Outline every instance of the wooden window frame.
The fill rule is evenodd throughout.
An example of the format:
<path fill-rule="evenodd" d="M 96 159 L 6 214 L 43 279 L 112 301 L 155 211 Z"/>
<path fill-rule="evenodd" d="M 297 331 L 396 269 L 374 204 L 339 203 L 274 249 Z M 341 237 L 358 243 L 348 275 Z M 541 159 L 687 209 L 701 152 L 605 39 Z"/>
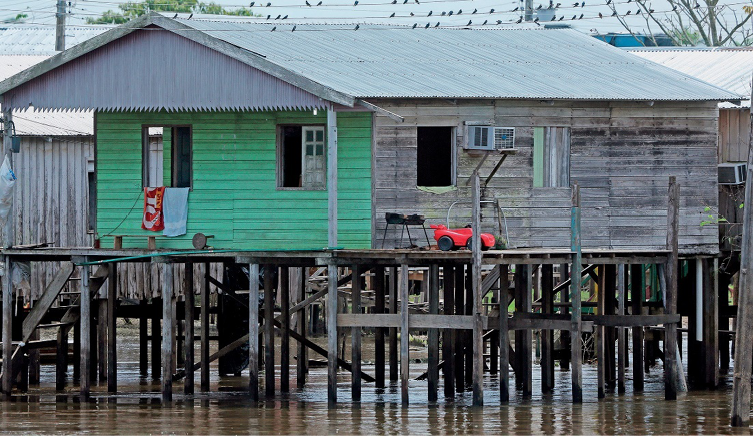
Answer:
<path fill-rule="evenodd" d="M 190 183 L 188 187 L 191 192 L 193 188 L 194 175 L 193 166 L 194 149 L 193 144 L 193 124 L 157 124 L 151 123 L 149 124 L 142 124 L 141 129 L 142 157 L 141 161 L 142 171 L 142 188 L 147 187 L 148 173 L 148 156 L 149 152 L 148 147 L 148 129 L 160 127 L 164 129 L 170 129 L 171 133 L 170 164 L 170 185 L 164 185 L 167 187 L 174 187 L 176 174 L 175 173 L 175 150 L 173 138 L 174 136 L 172 130 L 177 127 L 185 127 L 189 128 L 190 160 Z M 164 140 L 163 142 L 163 162 L 164 164 Z M 165 169 L 163 164 L 163 181 L 164 183 L 164 173 Z"/>
<path fill-rule="evenodd" d="M 327 191 L 327 183 L 325 178 L 325 184 L 320 188 L 311 189 L 303 186 L 299 187 L 287 187 L 283 186 L 283 156 L 282 129 L 286 127 L 321 127 L 324 131 L 324 154 L 326 159 L 328 143 L 327 132 L 327 128 L 326 124 L 318 123 L 282 123 L 276 125 L 276 146 L 276 191 Z M 304 166 L 302 161 L 301 177 L 303 177 Z M 302 147 L 301 158 L 303 161 L 303 154 L 305 150 Z M 328 163 L 325 158 L 325 168 Z"/>

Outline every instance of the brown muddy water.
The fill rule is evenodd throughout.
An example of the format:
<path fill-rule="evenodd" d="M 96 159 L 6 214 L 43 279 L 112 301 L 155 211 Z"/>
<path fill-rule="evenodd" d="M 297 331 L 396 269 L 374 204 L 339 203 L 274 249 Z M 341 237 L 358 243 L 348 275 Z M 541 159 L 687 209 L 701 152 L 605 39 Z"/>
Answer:
<path fill-rule="evenodd" d="M 375 389 L 372 384 L 364 383 L 361 403 L 350 402 L 350 375 L 342 371 L 338 385 L 339 404 L 333 410 L 327 407 L 326 368 L 312 368 L 305 390 L 295 390 L 295 368 L 291 366 L 291 394 L 253 405 L 247 398 L 248 376 L 220 378 L 213 372 L 210 394 L 182 395 L 182 383 L 175 384 L 174 403 L 161 405 L 159 383 L 138 375 L 138 353 L 135 329 L 119 329 L 119 389 L 124 393 L 113 395 L 106 394 L 106 383 L 94 384 L 91 403 L 79 403 L 75 385 L 63 396 L 54 392 L 54 366 L 42 365 L 41 386 L 31 388 L 28 396 L 15 395 L 12 402 L 0 402 L 0 432 L 22 434 L 386 434 L 750 434 L 750 429 L 732 429 L 728 425 L 731 402 L 730 377 L 720 390 L 682 393 L 676 402 L 664 401 L 661 363 L 646 376 L 646 392 L 633 395 L 629 378 L 626 394 L 610 393 L 605 400 L 596 400 L 596 365 L 584 365 L 584 404 L 574 406 L 570 401 L 570 373 L 560 371 L 556 372 L 556 393 L 542 396 L 538 382 L 540 367 L 534 367 L 534 395 L 524 399 L 514 388 L 511 375 L 511 402 L 507 405 L 499 405 L 498 378 L 487 374 L 485 378 L 485 407 L 471 408 L 471 392 L 459 393 L 454 400 L 444 400 L 441 385 L 437 404 L 427 402 L 427 382 L 411 380 L 410 385 L 410 407 L 401 407 L 399 383 L 394 382 L 385 389 Z M 411 374 L 414 379 L 427 368 L 424 363 L 411 363 Z M 425 350 L 412 346 L 411 357 L 425 357 Z M 373 365 L 365 364 L 363 370 L 373 374 Z M 367 336 L 364 340 L 366 349 L 373 349 Z"/>

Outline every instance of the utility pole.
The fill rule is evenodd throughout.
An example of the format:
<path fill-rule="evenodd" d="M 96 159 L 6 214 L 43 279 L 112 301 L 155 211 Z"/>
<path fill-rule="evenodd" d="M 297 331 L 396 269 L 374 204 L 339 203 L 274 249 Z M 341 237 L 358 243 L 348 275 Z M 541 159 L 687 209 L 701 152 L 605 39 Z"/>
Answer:
<path fill-rule="evenodd" d="M 533 19 L 533 0 L 525 0 L 525 10 L 524 14 L 525 21 L 532 21 Z"/>
<path fill-rule="evenodd" d="M 55 51 L 61 51 L 65 50 L 65 28 L 66 6 L 65 0 L 57 0 L 56 26 Z"/>

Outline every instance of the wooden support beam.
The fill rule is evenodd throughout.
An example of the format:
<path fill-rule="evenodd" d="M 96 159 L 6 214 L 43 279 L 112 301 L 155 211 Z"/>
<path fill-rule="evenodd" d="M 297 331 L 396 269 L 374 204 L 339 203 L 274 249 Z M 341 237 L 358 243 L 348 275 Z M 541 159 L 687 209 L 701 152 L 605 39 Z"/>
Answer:
<path fill-rule="evenodd" d="M 443 359 L 445 363 L 443 367 L 444 381 L 444 394 L 445 398 L 453 398 L 455 394 L 454 348 L 455 344 L 455 330 L 449 328 L 445 328 L 442 333 L 443 337 Z M 454 272 L 455 266 L 448 264 L 443 267 L 444 290 L 443 288 L 444 299 L 443 314 L 447 316 L 454 314 L 454 300 L 455 292 L 454 288 L 455 284 Z"/>
<path fill-rule="evenodd" d="M 265 397 L 269 400 L 274 398 L 275 390 L 275 360 L 274 317 L 274 296 L 273 291 L 275 284 L 273 281 L 273 270 L 277 268 L 267 263 L 264 267 L 264 344 L 265 358 L 264 362 L 265 374 Z M 250 300 L 248 304 L 254 304 Z"/>
<path fill-rule="evenodd" d="M 644 331 L 642 326 L 633 326 L 632 331 L 633 359 L 632 358 L 633 378 L 633 392 L 642 392 L 644 388 L 643 356 L 644 340 Z M 643 267 L 639 264 L 632 264 L 630 268 L 631 298 L 632 316 L 638 316 L 642 315 L 642 306 L 644 298 L 643 275 Z"/>
<path fill-rule="evenodd" d="M 289 333 L 290 327 L 290 272 L 289 268 L 285 266 L 281 266 L 279 270 L 280 272 L 280 290 L 279 288 L 281 310 L 280 321 L 282 326 L 281 331 L 280 370 L 281 368 L 280 379 L 280 386 L 281 392 L 286 393 L 290 391 L 290 337 Z"/>
<path fill-rule="evenodd" d="M 337 359 L 338 353 L 337 320 L 338 298 L 337 288 L 338 272 L 337 267 L 333 261 L 328 266 L 328 291 L 327 304 L 326 308 L 327 312 L 328 356 L 328 403 L 330 407 L 334 407 L 337 402 Z"/>
<path fill-rule="evenodd" d="M 116 320 L 117 284 L 118 280 L 117 269 L 117 264 L 112 264 L 109 269 L 107 293 L 107 308 L 106 312 L 107 318 L 107 378 L 108 392 L 113 393 L 117 392 L 117 343 Z"/>
<path fill-rule="evenodd" d="M 719 328 L 718 311 L 718 304 L 719 300 L 717 294 L 718 286 L 717 282 L 718 278 L 718 258 L 711 259 L 707 258 L 703 260 L 704 277 L 703 296 L 704 300 L 703 309 L 705 370 L 705 383 L 708 389 L 717 389 L 719 382 L 719 339 L 718 332 Z"/>
<path fill-rule="evenodd" d="M 625 374 L 627 350 L 626 327 L 618 327 L 618 360 L 617 364 L 618 374 L 618 393 L 625 393 Z M 627 283 L 626 264 L 618 265 L 617 276 L 617 316 L 625 316 Z"/>
<path fill-rule="evenodd" d="M 605 398 L 606 357 L 605 340 L 605 326 L 599 325 L 596 329 L 596 334 L 595 338 L 596 344 L 597 372 L 597 386 L 599 399 Z M 599 266 L 598 277 L 597 302 L 597 313 L 600 317 L 605 315 L 606 283 L 606 265 Z"/>
<path fill-rule="evenodd" d="M 195 341 L 194 324 L 195 304 L 194 281 L 194 265 L 191 261 L 185 264 L 184 281 L 184 315 L 185 323 L 184 350 L 185 354 L 184 361 L 184 365 L 186 369 L 186 378 L 184 382 L 184 393 L 187 395 L 193 395 L 195 390 L 194 369 Z"/>
<path fill-rule="evenodd" d="M 400 313 L 401 317 L 400 336 L 400 365 L 401 387 L 401 398 L 403 407 L 409 405 L 409 367 L 410 363 L 409 354 L 409 326 L 408 322 L 409 306 L 409 273 L 407 264 L 402 264 L 400 268 Z"/>
<path fill-rule="evenodd" d="M 148 303 L 146 299 L 143 298 L 139 300 L 139 372 L 142 377 L 146 377 L 148 373 L 148 319 L 149 321 L 148 312 Z"/>
<path fill-rule="evenodd" d="M 108 301 L 100 296 L 95 299 L 97 316 L 96 317 L 97 322 L 96 335 L 96 368 L 92 368 L 93 372 L 92 376 L 93 380 L 97 380 L 97 373 L 99 382 L 103 382 L 107 380 L 107 374 L 108 332 L 107 313 Z"/>
<path fill-rule="evenodd" d="M 152 298 L 151 338 L 151 350 L 152 372 L 152 380 L 158 380 L 161 378 L 162 370 L 162 352 L 161 354 L 162 342 L 161 323 L 162 317 L 160 309 L 164 304 L 163 298 Z M 153 277 L 153 281 L 157 281 L 157 277 Z"/>
<path fill-rule="evenodd" d="M 2 278 L 2 336 L 3 348 L 2 371 L 2 392 L 5 399 L 9 401 L 12 391 L 12 308 L 13 295 L 11 277 L 11 272 L 12 264 L 9 257 L 5 256 L 4 261 L 5 272 Z"/>
<path fill-rule="evenodd" d="M 605 326 L 604 332 L 605 336 L 605 349 L 606 365 L 605 380 L 607 388 L 613 391 L 616 386 L 617 375 L 616 370 L 616 353 L 615 346 L 617 339 L 617 333 L 614 327 Z M 615 264 L 609 264 L 605 266 L 605 295 L 604 299 L 605 303 L 605 314 L 614 315 L 616 310 L 616 282 L 617 276 Z"/>
<path fill-rule="evenodd" d="M 296 380 L 297 386 L 300 390 L 305 386 L 307 358 L 306 348 L 302 341 L 297 341 Z M 299 270 L 299 282 L 296 288 L 297 292 L 296 300 L 299 304 L 305 300 L 306 287 L 308 282 L 308 269 L 302 266 Z M 303 338 L 306 338 L 306 310 L 304 309 L 296 312 L 296 328 L 297 334 Z"/>
<path fill-rule="evenodd" d="M 258 354 L 259 348 L 259 309 L 258 305 L 259 293 L 259 264 L 250 264 L 249 269 L 249 332 L 248 336 L 249 352 L 249 390 L 251 401 L 259 401 L 259 358 Z M 202 363 L 208 367 L 209 362 L 209 358 L 202 357 Z M 207 276 L 210 274 L 207 269 Z M 204 312 L 204 308 L 202 308 L 202 313 Z"/>
<path fill-rule="evenodd" d="M 209 292 L 210 264 L 206 262 L 203 269 L 204 271 L 203 279 L 201 283 L 200 294 L 200 362 L 200 388 L 202 392 L 209 392 L 210 388 L 210 371 L 209 362 L 210 346 L 209 341 L 210 319 L 209 315 L 210 303 Z M 258 300 L 258 285 L 257 287 L 257 302 Z"/>
<path fill-rule="evenodd" d="M 389 366 L 390 370 L 389 375 L 390 381 L 398 381 L 398 351 L 397 328 L 390 328 L 388 332 L 389 350 Z M 389 274 L 389 280 L 388 284 L 389 290 L 389 313 L 394 314 L 398 314 L 398 287 L 397 268 L 393 267 L 388 268 Z"/>
<path fill-rule="evenodd" d="M 90 388 L 91 382 L 90 373 L 91 357 L 90 353 L 91 341 L 91 301 L 89 287 L 90 265 L 83 265 L 81 268 L 81 274 L 80 287 L 81 291 L 80 300 L 80 324 L 81 334 L 80 339 L 81 343 L 80 356 L 80 393 L 82 400 L 87 401 L 90 395 Z"/>
<path fill-rule="evenodd" d="M 480 178 L 477 170 L 472 176 L 472 238 L 472 259 L 471 278 L 472 314 L 474 321 L 472 335 L 472 368 L 473 406 L 483 406 L 483 376 L 484 362 L 483 349 L 482 302 L 482 287 L 481 270 L 482 266 L 481 247 L 481 207 Z"/>
<path fill-rule="evenodd" d="M 174 338 L 174 307 L 173 284 L 173 271 L 172 264 L 164 264 L 162 289 L 163 311 L 162 336 L 161 346 L 162 352 L 162 378 L 161 385 L 163 402 L 172 402 L 173 384 L 171 375 L 173 372 L 173 359 L 175 358 L 173 336 Z"/>
<path fill-rule="evenodd" d="M 428 401 L 437 401 L 438 397 L 439 369 L 438 367 L 439 361 L 439 330 L 435 328 L 428 330 Z M 438 264 L 431 264 L 428 275 L 429 283 L 429 293 L 428 297 L 429 303 L 429 313 L 435 315 L 439 315 L 439 268 Z"/>
<path fill-rule="evenodd" d="M 41 322 L 45 315 L 57 300 L 58 295 L 64 289 L 75 269 L 75 264 L 68 262 L 64 262 L 58 271 L 50 282 L 41 296 L 36 302 L 34 306 L 22 323 L 22 342 L 28 341 L 34 331 Z"/>
<path fill-rule="evenodd" d="M 68 353 L 69 349 L 68 344 L 68 333 L 64 328 L 60 328 L 57 333 L 56 362 L 56 391 L 63 391 L 65 388 L 66 377 L 68 366 Z"/>
<path fill-rule="evenodd" d="M 541 330 L 541 385 L 542 393 L 551 393 L 554 389 L 554 330 Z M 554 314 L 553 269 L 553 265 L 549 264 L 542 264 L 541 269 L 542 314 Z"/>
<path fill-rule="evenodd" d="M 338 242 L 338 191 L 337 187 L 338 183 L 338 142 L 337 119 L 337 113 L 331 108 L 326 111 L 327 115 L 327 169 L 328 211 L 328 246 L 332 248 L 336 247 Z"/>
<path fill-rule="evenodd" d="M 509 288 L 509 265 L 500 265 L 499 289 L 500 291 L 499 328 L 500 369 L 500 401 L 504 403 L 509 401 L 509 373 L 510 355 L 509 350 L 510 346 L 509 341 L 508 318 L 508 306 L 507 291 Z"/>
<path fill-rule="evenodd" d="M 570 304 L 570 293 L 569 288 L 571 280 L 570 275 L 570 264 L 564 263 L 560 265 L 560 282 L 557 287 L 567 282 L 562 292 L 559 293 L 560 297 L 559 302 L 555 304 L 559 307 L 559 313 L 565 315 L 569 314 Z M 571 338 L 569 330 L 560 330 L 560 343 L 562 348 L 566 350 L 571 348 Z M 560 354 L 561 357 L 559 362 L 561 371 L 570 371 L 570 358 L 569 353 L 564 352 Z"/>
<path fill-rule="evenodd" d="M 380 327 L 375 329 L 375 368 L 376 388 L 385 388 L 385 329 Z M 376 266 L 374 274 L 374 285 L 375 299 L 374 314 L 385 314 L 385 268 L 382 266 Z"/>
<path fill-rule="evenodd" d="M 667 247 L 669 253 L 665 271 L 666 285 L 665 314 L 677 314 L 678 266 L 679 213 L 680 203 L 680 188 L 675 176 L 670 176 L 669 181 L 669 191 L 667 234 Z M 665 349 L 664 353 L 665 381 L 665 399 L 675 401 L 677 394 L 678 363 L 676 359 L 677 354 L 677 323 L 666 323 L 665 328 Z"/>
<path fill-rule="evenodd" d="M 465 385 L 472 388 L 474 367 L 473 362 L 474 344 L 472 331 L 459 332 L 463 337 L 463 342 L 465 347 L 463 356 L 465 369 Z M 473 275 L 472 270 L 472 264 L 468 264 L 466 267 L 465 282 L 465 297 L 464 314 L 472 320 L 474 301 L 473 286 L 472 279 Z"/>
<path fill-rule="evenodd" d="M 454 356 L 455 382 L 456 392 L 465 392 L 465 369 L 464 353 L 465 347 L 464 332 L 456 331 L 455 333 Z M 455 296 L 454 300 L 455 304 L 455 316 L 465 315 L 465 265 L 457 265 L 455 269 Z"/>
<path fill-rule="evenodd" d="M 532 393 L 532 332 L 528 329 L 516 330 L 515 334 L 516 340 L 516 352 L 517 360 L 516 385 L 517 389 L 522 390 L 524 396 L 530 396 Z M 516 315 L 521 314 L 531 314 L 532 295 L 531 297 L 532 285 L 531 277 L 532 273 L 532 266 L 525 264 L 517 264 L 515 274 L 515 297 Z"/>
<path fill-rule="evenodd" d="M 571 386 L 573 403 L 582 403 L 582 358 L 581 335 L 581 305 L 580 280 L 571 280 L 570 295 L 570 299 L 572 303 L 570 336 L 571 338 L 571 356 L 570 361 L 571 365 L 572 387 Z M 571 270 L 573 274 L 582 270 L 581 259 L 581 222 L 580 199 L 580 192 L 578 184 L 574 183 L 572 189 L 571 228 L 571 251 L 573 252 Z"/>
<path fill-rule="evenodd" d="M 352 373 L 351 387 L 352 395 L 352 401 L 357 402 L 361 402 L 361 326 L 356 326 L 351 328 Z M 352 268 L 352 300 L 351 307 L 354 316 L 361 316 L 361 266 L 355 263 Z"/>

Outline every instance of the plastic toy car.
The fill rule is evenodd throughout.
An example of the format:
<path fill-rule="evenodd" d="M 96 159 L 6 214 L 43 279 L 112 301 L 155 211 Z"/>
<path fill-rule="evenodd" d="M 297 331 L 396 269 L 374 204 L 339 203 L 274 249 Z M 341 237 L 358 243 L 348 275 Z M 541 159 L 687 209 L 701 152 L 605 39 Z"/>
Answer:
<path fill-rule="evenodd" d="M 449 229 L 443 225 L 432 225 L 430 226 L 434 231 L 434 238 L 437 242 L 439 249 L 445 251 L 455 250 L 461 247 L 465 247 L 470 250 L 472 247 L 472 228 Z M 494 236 L 488 233 L 481 233 L 480 238 L 482 242 L 481 249 L 485 251 L 495 246 L 495 240 Z"/>

